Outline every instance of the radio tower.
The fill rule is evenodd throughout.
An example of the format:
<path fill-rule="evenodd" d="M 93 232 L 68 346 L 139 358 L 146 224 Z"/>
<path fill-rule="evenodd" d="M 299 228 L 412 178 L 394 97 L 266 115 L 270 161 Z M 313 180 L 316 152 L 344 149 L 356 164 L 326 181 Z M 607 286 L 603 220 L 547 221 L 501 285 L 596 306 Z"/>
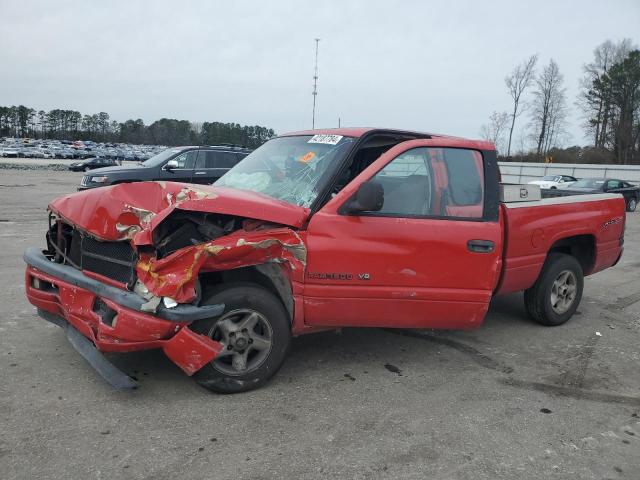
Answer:
<path fill-rule="evenodd" d="M 316 101 L 317 91 L 318 69 L 318 49 L 320 38 L 315 39 L 316 44 L 315 57 L 315 67 L 313 79 L 314 79 L 313 92 L 312 91 L 313 99 L 312 125 L 312 129 L 315 129 L 315 113 Z"/>

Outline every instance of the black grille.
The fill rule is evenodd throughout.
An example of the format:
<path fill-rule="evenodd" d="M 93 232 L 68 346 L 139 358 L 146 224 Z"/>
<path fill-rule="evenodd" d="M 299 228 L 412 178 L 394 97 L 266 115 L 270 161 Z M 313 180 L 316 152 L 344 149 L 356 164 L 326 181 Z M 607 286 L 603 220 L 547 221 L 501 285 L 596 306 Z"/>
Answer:
<path fill-rule="evenodd" d="M 68 258 L 82 269 L 102 275 L 113 280 L 131 285 L 135 282 L 135 265 L 137 261 L 137 256 L 135 251 L 127 241 L 112 242 L 108 241 L 99 241 L 74 230 Z"/>

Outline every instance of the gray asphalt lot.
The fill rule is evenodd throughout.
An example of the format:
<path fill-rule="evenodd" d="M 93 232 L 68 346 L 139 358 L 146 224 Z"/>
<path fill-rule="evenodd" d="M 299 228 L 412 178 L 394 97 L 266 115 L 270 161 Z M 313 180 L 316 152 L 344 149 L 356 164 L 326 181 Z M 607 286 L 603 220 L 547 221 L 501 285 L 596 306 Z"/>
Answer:
<path fill-rule="evenodd" d="M 111 478 L 152 479 L 386 478 L 485 479 L 639 479 L 640 467 L 640 213 L 627 214 L 626 250 L 620 265 L 587 279 L 580 311 L 567 325 L 550 329 L 533 324 L 525 317 L 521 294 L 495 299 L 484 325 L 476 331 L 395 331 L 375 329 L 346 329 L 339 333 L 313 334 L 294 340 L 292 352 L 281 372 L 264 389 L 232 396 L 215 395 L 200 388 L 158 351 L 114 356 L 113 362 L 142 383 L 135 392 L 114 392 L 75 352 L 60 329 L 39 319 L 24 297 L 22 251 L 29 245 L 44 245 L 47 202 L 56 196 L 74 190 L 82 175 L 69 172 L 0 170 L 0 479 L 65 479 Z"/>

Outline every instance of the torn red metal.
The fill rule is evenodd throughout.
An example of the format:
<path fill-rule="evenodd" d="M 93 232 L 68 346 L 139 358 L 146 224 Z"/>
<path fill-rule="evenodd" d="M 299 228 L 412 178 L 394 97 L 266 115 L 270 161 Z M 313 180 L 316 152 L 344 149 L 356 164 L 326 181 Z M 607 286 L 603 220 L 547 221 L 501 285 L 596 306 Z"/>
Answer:
<path fill-rule="evenodd" d="M 92 341 L 101 352 L 125 352 L 156 348 L 160 348 L 182 328 L 186 325 L 185 323 L 169 321 L 150 314 L 135 311 L 104 298 L 100 300 L 116 313 L 110 323 L 105 322 L 95 307 L 98 296 L 91 291 L 81 288 L 29 266 L 26 271 L 25 286 L 27 296 L 30 302 L 38 308 L 63 318 L 81 333 Z M 35 279 L 52 285 L 50 289 L 44 290 L 33 287 Z"/>
<path fill-rule="evenodd" d="M 150 292 L 159 297 L 169 297 L 180 303 L 191 302 L 196 296 L 195 286 L 199 273 L 224 270 L 272 262 L 284 263 L 291 278 L 299 282 L 303 280 L 306 261 L 306 248 L 299 234 L 288 228 L 272 228 L 268 229 L 249 231 L 241 230 L 207 243 L 181 249 L 169 256 L 158 260 L 151 254 L 143 254 L 137 266 L 138 279 L 143 282 Z"/>
<path fill-rule="evenodd" d="M 197 334 L 187 327 L 184 327 L 168 341 L 163 344 L 163 352 L 188 375 L 191 376 L 218 356 L 224 347 L 219 342 L 215 341 L 204 335 Z"/>
<path fill-rule="evenodd" d="M 150 245 L 153 241 L 151 235 L 160 223 L 176 209 L 187 211 L 210 213 L 220 213 L 300 228 L 309 215 L 309 209 L 290 204 L 259 193 L 222 187 L 200 186 L 170 182 L 144 182 L 122 184 L 79 192 L 63 196 L 50 203 L 49 209 L 70 224 L 101 240 L 114 241 L 130 239 L 136 245 Z"/>
<path fill-rule="evenodd" d="M 195 286 L 200 273 L 255 265 L 272 261 L 284 263 L 291 278 L 302 282 L 306 260 L 306 248 L 300 235 L 292 229 L 280 225 L 299 228 L 309 214 L 309 210 L 256 193 L 221 187 L 199 186 L 168 182 L 146 182 L 133 184 L 122 184 L 99 189 L 92 189 L 58 198 L 49 205 L 50 210 L 71 225 L 103 241 L 129 241 L 137 247 L 153 244 L 153 233 L 160 223 L 176 210 L 235 215 L 256 221 L 247 223 L 245 228 L 208 242 L 183 248 L 160 260 L 154 253 L 142 252 L 136 269 L 138 278 L 153 296 L 169 297 L 179 303 L 188 303 L 196 298 Z"/>

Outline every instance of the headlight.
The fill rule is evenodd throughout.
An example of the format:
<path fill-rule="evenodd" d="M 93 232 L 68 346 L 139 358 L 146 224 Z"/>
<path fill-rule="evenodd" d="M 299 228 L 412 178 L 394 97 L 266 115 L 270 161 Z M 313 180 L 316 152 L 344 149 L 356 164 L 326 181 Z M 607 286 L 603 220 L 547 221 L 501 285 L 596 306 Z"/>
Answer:
<path fill-rule="evenodd" d="M 108 180 L 108 176 L 104 175 L 102 176 L 92 176 L 91 178 L 91 182 L 94 183 L 106 183 Z"/>

